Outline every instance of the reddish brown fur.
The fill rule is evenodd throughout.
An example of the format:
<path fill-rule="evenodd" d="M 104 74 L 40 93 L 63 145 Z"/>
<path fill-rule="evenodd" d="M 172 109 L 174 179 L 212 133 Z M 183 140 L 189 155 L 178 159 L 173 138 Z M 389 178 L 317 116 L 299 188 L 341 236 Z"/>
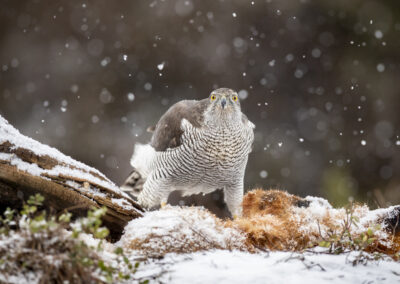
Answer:
<path fill-rule="evenodd" d="M 247 243 L 257 248 L 280 250 L 302 250 L 319 244 L 315 240 L 322 240 L 322 236 L 317 232 L 303 233 L 302 228 L 307 225 L 308 220 L 301 214 L 294 210 L 295 207 L 307 206 L 306 201 L 299 197 L 280 190 L 266 190 L 257 189 L 247 193 L 244 197 L 243 204 L 243 217 L 230 221 L 225 224 L 243 231 L 247 234 Z M 367 248 L 368 251 L 379 251 L 392 255 L 400 251 L 400 235 L 393 237 L 390 247 L 376 241 Z M 321 221 L 321 225 L 329 232 L 340 232 L 342 221 L 346 216 L 341 214 L 333 216 L 328 212 Z M 361 205 L 354 205 L 354 213 L 364 209 Z"/>
<path fill-rule="evenodd" d="M 299 224 L 293 221 L 291 207 L 302 199 L 286 192 L 277 190 L 272 190 L 266 191 L 258 189 L 246 194 L 243 201 L 243 217 L 237 219 L 229 223 L 230 225 L 238 228 L 246 233 L 248 237 L 248 242 L 258 248 L 266 248 L 280 250 L 293 250 L 298 248 L 300 244 L 296 244 L 292 241 L 302 239 L 298 228 Z M 300 241 L 302 247 L 307 239 Z"/>

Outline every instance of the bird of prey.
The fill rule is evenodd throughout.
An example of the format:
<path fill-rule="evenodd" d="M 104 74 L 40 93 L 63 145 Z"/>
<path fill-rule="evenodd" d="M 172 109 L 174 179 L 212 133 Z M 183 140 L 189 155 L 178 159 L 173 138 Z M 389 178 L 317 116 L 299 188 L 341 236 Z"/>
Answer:
<path fill-rule="evenodd" d="M 243 182 L 248 156 L 251 151 L 254 138 L 254 125 L 241 111 L 238 95 L 235 91 L 227 88 L 221 88 L 211 92 L 208 98 L 201 100 L 183 100 L 175 104 L 161 117 L 154 130 L 150 143 L 145 145 L 137 144 L 130 162 L 134 169 L 121 188 L 125 191 L 130 192 L 137 197 L 138 203 L 147 208 L 166 204 L 169 194 L 175 190 L 181 191 L 184 196 L 201 193 L 206 194 L 218 189 L 223 189 L 225 201 L 231 214 L 235 217 L 241 215 L 242 211 L 241 203 L 243 198 L 244 188 Z"/>

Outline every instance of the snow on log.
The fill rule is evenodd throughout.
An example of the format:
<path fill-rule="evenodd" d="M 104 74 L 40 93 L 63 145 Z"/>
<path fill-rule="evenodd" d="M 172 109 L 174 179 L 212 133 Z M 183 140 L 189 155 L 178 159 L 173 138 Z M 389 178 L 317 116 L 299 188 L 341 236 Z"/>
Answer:
<path fill-rule="evenodd" d="M 58 211 L 69 209 L 75 213 L 82 213 L 92 206 L 97 207 L 105 206 L 109 209 L 103 221 L 110 230 L 113 236 L 118 237 L 128 221 L 140 216 L 143 211 L 140 206 L 99 171 L 73 159 L 50 147 L 23 135 L 0 116 L 0 208 L 20 205 L 21 201 L 36 193 L 42 194 L 45 198 L 45 206 L 50 209 Z"/>

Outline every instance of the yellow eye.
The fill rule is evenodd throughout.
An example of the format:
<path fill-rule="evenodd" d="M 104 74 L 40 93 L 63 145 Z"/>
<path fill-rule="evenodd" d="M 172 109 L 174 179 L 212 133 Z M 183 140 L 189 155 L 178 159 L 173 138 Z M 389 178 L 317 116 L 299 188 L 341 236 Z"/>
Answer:
<path fill-rule="evenodd" d="M 214 96 L 213 94 L 210 98 L 211 101 L 214 101 L 216 98 L 215 94 Z"/>
<path fill-rule="evenodd" d="M 236 101 L 234 102 L 238 101 L 238 95 L 237 97 L 236 95 L 232 97 L 233 101 Z"/>

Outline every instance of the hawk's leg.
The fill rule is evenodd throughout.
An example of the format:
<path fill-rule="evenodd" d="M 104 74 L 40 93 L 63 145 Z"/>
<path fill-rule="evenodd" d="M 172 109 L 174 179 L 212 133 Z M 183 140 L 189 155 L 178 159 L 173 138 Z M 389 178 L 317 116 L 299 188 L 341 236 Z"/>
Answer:
<path fill-rule="evenodd" d="M 230 212 L 233 218 L 240 217 L 242 214 L 243 189 L 243 181 L 227 186 L 224 187 L 224 198 Z"/>
<path fill-rule="evenodd" d="M 168 179 L 162 178 L 155 178 L 155 174 L 151 174 L 147 179 L 143 186 L 143 190 L 141 192 L 138 197 L 138 203 L 144 207 L 151 208 L 159 205 L 164 206 L 166 205 L 169 195 L 171 191 L 171 187 Z"/>

